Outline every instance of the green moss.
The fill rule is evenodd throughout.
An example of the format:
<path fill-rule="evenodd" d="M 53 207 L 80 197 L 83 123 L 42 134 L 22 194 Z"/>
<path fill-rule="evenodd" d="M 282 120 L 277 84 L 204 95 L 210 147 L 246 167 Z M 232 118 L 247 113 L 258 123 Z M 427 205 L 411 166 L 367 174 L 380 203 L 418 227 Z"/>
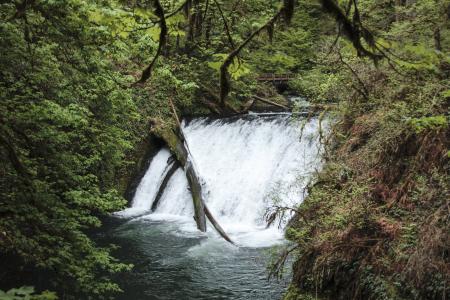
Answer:
<path fill-rule="evenodd" d="M 283 297 L 283 300 L 321 300 L 322 298 L 316 296 L 308 293 L 303 292 L 294 286 L 292 285 L 290 285 L 287 290 Z"/>
<path fill-rule="evenodd" d="M 437 116 L 426 117 L 418 118 L 414 118 L 409 121 L 411 122 L 409 122 L 416 133 L 420 133 L 425 130 L 437 130 L 439 129 L 448 127 L 448 122 L 449 124 L 448 118 L 444 115 L 439 115 Z"/>

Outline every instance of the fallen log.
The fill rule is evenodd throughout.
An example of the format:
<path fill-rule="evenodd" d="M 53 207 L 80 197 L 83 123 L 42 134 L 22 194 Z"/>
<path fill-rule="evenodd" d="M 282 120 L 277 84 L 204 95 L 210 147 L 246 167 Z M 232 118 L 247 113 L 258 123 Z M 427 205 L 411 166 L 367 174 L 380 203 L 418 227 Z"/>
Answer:
<path fill-rule="evenodd" d="M 181 123 L 176 112 L 175 106 L 169 97 L 169 101 L 176 121 L 178 126 L 176 133 L 171 140 L 176 142 L 172 149 L 185 171 L 186 176 L 190 187 L 191 193 L 193 199 L 194 209 L 195 214 L 194 217 L 198 229 L 203 232 L 206 232 L 206 219 L 204 211 L 204 204 L 202 192 L 202 187 L 194 165 L 192 161 L 192 156 L 190 153 L 189 148 L 182 129 Z"/>
<path fill-rule="evenodd" d="M 189 185 L 191 193 L 193 199 L 195 215 L 194 218 L 197 224 L 198 229 L 206 233 L 206 220 L 205 216 L 209 219 L 211 223 L 221 236 L 227 241 L 233 244 L 234 243 L 225 232 L 219 224 L 215 219 L 212 214 L 207 207 L 204 201 L 202 191 L 202 186 L 199 178 L 196 172 L 195 166 L 191 160 L 191 155 L 187 144 L 183 134 L 180 126 L 180 131 L 179 135 L 183 140 L 183 142 L 178 142 L 176 146 L 176 151 L 179 155 L 183 156 L 181 163 L 184 168 Z"/>
<path fill-rule="evenodd" d="M 194 208 L 195 213 L 194 218 L 197 224 L 198 229 L 203 232 L 206 232 L 206 220 L 204 210 L 204 204 L 202 192 L 202 187 L 193 165 L 191 161 L 188 160 L 184 167 L 184 168 L 190 189 L 193 200 Z"/>
<path fill-rule="evenodd" d="M 258 96 L 255 95 L 253 96 L 255 99 L 267 104 L 281 108 L 286 110 L 290 110 L 290 108 L 284 105 L 277 103 L 274 102 L 264 98 L 262 98 Z"/>
<path fill-rule="evenodd" d="M 177 160 L 185 172 L 191 192 L 193 200 L 195 216 L 194 217 L 198 229 L 203 232 L 206 232 L 206 219 L 204 211 L 204 202 L 202 196 L 202 188 L 194 166 L 190 158 L 190 155 L 180 126 L 180 129 L 175 132 L 171 129 L 165 129 L 157 130 L 156 134 L 160 136 L 167 144 L 170 150 L 175 156 Z"/>
<path fill-rule="evenodd" d="M 179 162 L 176 160 L 174 160 L 171 165 L 169 170 L 167 172 L 158 190 L 158 192 L 152 205 L 151 210 L 155 211 L 164 192 L 170 179 L 173 175 L 175 172 L 180 166 Z"/>
<path fill-rule="evenodd" d="M 174 114 L 177 125 L 177 129 L 169 128 L 164 128 L 161 126 L 155 126 L 153 130 L 155 134 L 164 140 L 178 162 L 184 170 L 189 184 L 194 206 L 194 217 L 198 229 L 203 232 L 206 232 L 206 218 L 207 216 L 211 223 L 223 238 L 229 242 L 234 244 L 215 219 L 209 210 L 206 206 L 203 198 L 202 187 L 199 176 L 197 174 L 187 142 L 183 133 L 181 124 L 172 101 L 169 98 L 169 102 Z"/>

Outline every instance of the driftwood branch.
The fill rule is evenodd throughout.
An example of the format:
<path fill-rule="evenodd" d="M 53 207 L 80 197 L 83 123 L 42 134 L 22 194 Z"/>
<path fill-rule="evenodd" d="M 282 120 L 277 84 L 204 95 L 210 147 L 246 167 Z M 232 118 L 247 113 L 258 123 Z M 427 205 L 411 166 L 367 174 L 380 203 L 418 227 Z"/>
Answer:
<path fill-rule="evenodd" d="M 270 101 L 270 100 L 262 98 L 258 96 L 254 95 L 253 98 L 255 98 L 255 99 L 267 104 L 281 108 L 286 110 L 290 110 L 290 108 L 284 105 Z"/>
<path fill-rule="evenodd" d="M 173 161 L 162 182 L 159 188 L 154 201 L 153 201 L 151 209 L 153 211 L 155 211 L 164 192 L 166 188 L 169 181 L 173 175 L 178 169 L 180 166 L 179 162 L 175 160 L 176 161 Z"/>
<path fill-rule="evenodd" d="M 207 217 L 211 223 L 217 231 L 224 239 L 232 244 L 234 244 L 234 243 L 225 232 L 219 224 L 215 219 L 205 204 L 204 209 L 205 213 Z"/>

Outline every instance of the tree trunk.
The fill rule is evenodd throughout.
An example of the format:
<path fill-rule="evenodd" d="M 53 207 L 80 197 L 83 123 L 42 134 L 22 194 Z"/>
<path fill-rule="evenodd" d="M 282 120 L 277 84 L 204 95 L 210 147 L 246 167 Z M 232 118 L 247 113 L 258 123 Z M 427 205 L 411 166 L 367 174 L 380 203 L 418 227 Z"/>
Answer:
<path fill-rule="evenodd" d="M 203 232 L 206 232 L 206 220 L 204 210 L 204 202 L 202 196 L 202 189 L 199 178 L 192 162 L 192 159 L 186 143 L 183 134 L 180 130 L 177 134 L 171 130 L 166 130 L 162 137 L 167 143 L 170 149 L 177 159 L 185 171 L 186 176 L 188 181 L 192 196 L 193 200 L 195 214 L 194 218 L 196 222 L 198 229 Z"/>
<path fill-rule="evenodd" d="M 208 46 L 209 48 L 211 39 L 212 21 L 212 17 L 208 17 L 206 21 L 205 32 L 205 44 L 207 48 Z"/>
<path fill-rule="evenodd" d="M 441 39 L 441 35 L 440 28 L 436 27 L 436 29 L 434 31 L 434 39 L 435 49 L 439 51 L 442 51 Z"/>

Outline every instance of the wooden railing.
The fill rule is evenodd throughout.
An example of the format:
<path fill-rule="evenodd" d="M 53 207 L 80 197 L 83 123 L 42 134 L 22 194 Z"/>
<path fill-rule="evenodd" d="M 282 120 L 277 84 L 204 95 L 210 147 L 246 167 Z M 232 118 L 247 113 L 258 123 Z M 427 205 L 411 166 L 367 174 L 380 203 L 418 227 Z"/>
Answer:
<path fill-rule="evenodd" d="M 273 82 L 280 81 L 288 81 L 293 79 L 297 76 L 295 74 L 289 73 L 283 74 L 265 73 L 267 74 L 262 74 L 257 77 L 257 80 L 260 81 L 275 81 Z"/>

